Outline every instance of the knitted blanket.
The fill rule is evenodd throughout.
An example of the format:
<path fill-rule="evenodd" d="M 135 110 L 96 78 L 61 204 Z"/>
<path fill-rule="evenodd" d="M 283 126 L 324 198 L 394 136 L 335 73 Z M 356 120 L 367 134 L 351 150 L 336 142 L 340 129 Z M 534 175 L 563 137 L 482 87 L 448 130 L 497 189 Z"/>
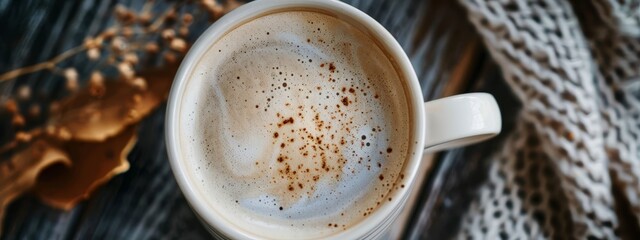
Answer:
<path fill-rule="evenodd" d="M 619 227 L 625 219 L 615 210 L 625 204 L 636 226 L 640 214 L 640 3 L 636 1 L 598 0 L 591 1 L 539 0 L 460 0 L 473 24 L 482 37 L 493 58 L 500 66 L 505 79 L 522 104 L 515 130 L 511 132 L 502 149 L 493 155 L 488 179 L 482 186 L 463 220 L 458 237 L 462 239 L 620 239 Z"/>

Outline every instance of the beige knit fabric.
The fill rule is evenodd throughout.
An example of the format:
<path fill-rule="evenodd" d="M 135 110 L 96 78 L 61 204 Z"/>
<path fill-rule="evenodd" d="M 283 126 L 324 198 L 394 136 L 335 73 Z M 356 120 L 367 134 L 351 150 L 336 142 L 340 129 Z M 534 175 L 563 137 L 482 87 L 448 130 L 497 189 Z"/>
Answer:
<path fill-rule="evenodd" d="M 478 32 L 482 37 L 493 58 L 500 66 L 505 79 L 522 103 L 523 108 L 519 114 L 516 129 L 511 133 L 500 152 L 494 155 L 488 180 L 482 186 L 462 222 L 459 239 L 618 239 L 616 229 L 620 223 L 615 211 L 614 188 L 620 191 L 624 200 L 629 202 L 636 217 L 640 217 L 640 40 L 639 1 L 628 2 L 613 0 L 577 1 L 549 0 L 503 0 L 497 1 L 461 0 Z"/>

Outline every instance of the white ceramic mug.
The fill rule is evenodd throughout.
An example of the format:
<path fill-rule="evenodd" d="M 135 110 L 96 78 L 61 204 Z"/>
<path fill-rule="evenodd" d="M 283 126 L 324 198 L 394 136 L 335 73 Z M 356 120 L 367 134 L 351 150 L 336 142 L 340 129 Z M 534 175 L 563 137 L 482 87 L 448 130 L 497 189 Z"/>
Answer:
<path fill-rule="evenodd" d="M 260 233 L 249 231 L 250 227 L 240 228 L 229 222 L 219 213 L 207 206 L 205 196 L 197 190 L 196 185 L 189 176 L 193 174 L 185 167 L 186 161 L 182 157 L 178 142 L 178 115 L 180 111 L 180 103 L 185 91 L 186 78 L 193 72 L 196 64 L 209 47 L 228 32 L 253 19 L 275 12 L 305 9 L 328 13 L 346 21 L 368 33 L 389 53 L 403 79 L 412 120 L 409 127 L 418 134 L 413 134 L 412 139 L 407 139 L 410 145 L 409 150 L 410 154 L 405 161 L 404 168 L 405 178 L 408 186 L 396 191 L 392 201 L 386 202 L 360 222 L 345 230 L 325 238 L 336 239 L 353 239 L 374 238 L 386 232 L 405 204 L 414 181 L 424 151 L 434 151 L 463 146 L 481 141 L 496 135 L 501 131 L 501 121 L 500 112 L 495 100 L 491 95 L 484 93 L 475 93 L 458 95 L 424 103 L 417 77 L 407 56 L 392 35 L 377 22 L 366 14 L 351 6 L 337 1 L 327 0 L 261 0 L 246 4 L 229 13 L 209 27 L 194 44 L 183 61 L 176 75 L 169 98 L 166 119 L 166 142 L 172 169 L 179 185 L 192 208 L 214 236 L 238 239 L 265 238 Z"/>

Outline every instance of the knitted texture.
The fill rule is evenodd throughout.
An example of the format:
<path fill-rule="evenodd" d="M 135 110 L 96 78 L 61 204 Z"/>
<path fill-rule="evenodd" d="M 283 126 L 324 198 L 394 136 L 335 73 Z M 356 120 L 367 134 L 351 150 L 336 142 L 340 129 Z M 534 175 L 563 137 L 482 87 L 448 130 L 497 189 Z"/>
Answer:
<path fill-rule="evenodd" d="M 615 213 L 614 188 L 622 193 L 620 197 L 629 202 L 636 219 L 640 217 L 640 85 L 640 23 L 638 3 L 612 0 L 582 1 L 542 0 L 492 1 L 474 0 L 461 0 L 472 22 L 482 37 L 494 60 L 500 65 L 504 78 L 521 102 L 523 107 L 517 117 L 517 126 L 505 142 L 506 146 L 492 157 L 488 180 L 481 187 L 464 219 L 458 236 L 463 239 L 615 239 L 619 220 Z"/>

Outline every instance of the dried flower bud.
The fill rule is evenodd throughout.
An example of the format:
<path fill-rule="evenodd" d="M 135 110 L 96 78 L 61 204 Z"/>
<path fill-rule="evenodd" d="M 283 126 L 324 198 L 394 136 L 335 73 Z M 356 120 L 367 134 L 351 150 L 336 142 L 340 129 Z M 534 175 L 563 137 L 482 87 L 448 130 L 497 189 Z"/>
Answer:
<path fill-rule="evenodd" d="M 78 74 L 75 68 L 68 68 L 64 70 L 63 74 L 65 78 L 66 82 L 66 86 L 67 90 L 72 91 L 74 91 L 78 89 Z"/>
<path fill-rule="evenodd" d="M 126 26 L 128 27 L 123 27 L 122 31 L 122 35 L 126 38 L 130 38 L 134 35 L 134 31 L 132 27 Z"/>
<path fill-rule="evenodd" d="M 211 12 L 212 9 L 218 5 L 216 1 L 214 0 L 202 0 L 201 3 L 201 4 L 206 10 Z"/>
<path fill-rule="evenodd" d="M 166 29 L 161 32 L 161 34 L 162 38 L 166 40 L 170 40 L 174 38 L 175 36 L 175 31 L 172 29 Z"/>
<path fill-rule="evenodd" d="M 147 88 L 147 83 L 145 79 L 141 77 L 136 77 L 131 83 L 134 87 L 140 90 L 146 90 Z"/>
<path fill-rule="evenodd" d="M 159 50 L 159 45 L 154 42 L 150 42 L 145 45 L 145 51 L 152 54 L 157 53 Z"/>
<path fill-rule="evenodd" d="M 94 47 L 99 47 L 97 48 L 101 47 L 102 44 L 104 40 L 102 36 L 98 36 L 94 38 L 94 43 L 96 46 Z"/>
<path fill-rule="evenodd" d="M 224 15 L 224 8 L 221 6 L 219 5 L 215 7 L 211 13 L 213 20 L 217 20 L 218 19 Z"/>
<path fill-rule="evenodd" d="M 139 14 L 138 20 L 141 25 L 146 26 L 150 24 L 153 16 L 150 12 L 145 12 L 140 15 Z"/>
<path fill-rule="evenodd" d="M 179 28 L 179 35 L 183 37 L 187 37 L 187 36 L 189 33 L 189 28 L 185 26 L 183 26 Z"/>
<path fill-rule="evenodd" d="M 126 25 L 130 25 L 134 23 L 136 19 L 136 16 L 134 12 L 128 11 L 123 20 L 123 23 Z"/>
<path fill-rule="evenodd" d="M 99 48 L 102 42 L 102 38 L 86 38 L 84 42 L 84 46 L 89 49 Z"/>
<path fill-rule="evenodd" d="M 17 93 L 18 99 L 22 100 L 26 100 L 30 98 L 31 94 L 31 90 L 30 86 L 26 85 L 23 85 L 19 87 Z"/>
<path fill-rule="evenodd" d="M 177 58 L 174 53 L 169 52 L 165 52 L 163 56 L 163 59 L 168 63 L 175 63 L 177 60 Z"/>
<path fill-rule="evenodd" d="M 126 44 L 125 40 L 121 37 L 114 37 L 111 43 L 112 49 L 117 52 L 123 51 L 126 48 Z"/>
<path fill-rule="evenodd" d="M 32 135 L 31 134 L 27 132 L 20 131 L 16 133 L 15 138 L 18 141 L 23 142 L 27 142 L 31 140 L 32 139 Z"/>
<path fill-rule="evenodd" d="M 29 115 L 32 117 L 38 117 L 40 115 L 41 111 L 40 105 L 36 104 L 34 104 L 29 107 Z"/>
<path fill-rule="evenodd" d="M 104 82 L 104 78 L 102 74 L 98 71 L 94 71 L 91 75 L 89 82 L 89 90 L 92 96 L 103 96 L 106 90 Z"/>
<path fill-rule="evenodd" d="M 223 14 L 224 10 L 224 8 L 214 0 L 202 0 L 201 3 L 201 4 L 209 14 L 210 14 L 213 19 L 217 19 L 218 18 Z"/>
<path fill-rule="evenodd" d="M 47 125 L 45 128 L 45 133 L 48 135 L 53 136 L 55 134 L 55 130 L 56 130 L 54 126 L 50 125 Z"/>
<path fill-rule="evenodd" d="M 19 114 L 14 114 L 12 120 L 12 125 L 15 127 L 20 127 L 24 126 L 26 122 L 23 116 Z"/>
<path fill-rule="evenodd" d="M 74 68 L 65 68 L 63 72 L 64 77 L 68 79 L 76 79 L 76 81 L 78 77 L 78 73 L 76 69 Z"/>
<path fill-rule="evenodd" d="M 134 22 L 136 17 L 134 13 L 121 4 L 117 4 L 119 5 L 116 5 L 115 10 L 116 19 L 126 25 L 130 25 Z"/>
<path fill-rule="evenodd" d="M 167 24 L 171 24 L 175 22 L 177 18 L 176 9 L 174 8 L 170 8 L 172 9 L 169 9 L 165 16 L 165 21 Z"/>
<path fill-rule="evenodd" d="M 126 53 L 123 57 L 123 61 L 132 64 L 130 65 L 134 65 L 137 64 L 139 60 L 137 54 L 132 52 L 128 52 L 130 53 Z"/>
<path fill-rule="evenodd" d="M 93 71 L 95 72 L 92 72 L 89 80 L 90 85 L 104 85 L 104 77 L 101 72 L 97 71 Z"/>
<path fill-rule="evenodd" d="M 8 112 L 13 113 L 17 113 L 18 111 L 18 107 L 16 101 L 13 99 L 8 99 L 5 103 L 5 108 Z"/>
<path fill-rule="evenodd" d="M 182 53 L 186 52 L 187 48 L 187 44 L 186 43 L 183 39 L 177 38 L 176 38 L 172 40 L 170 44 L 170 48 L 174 50 Z"/>
<path fill-rule="evenodd" d="M 128 11 L 126 7 L 125 6 L 121 4 L 117 4 L 114 9 L 114 13 L 116 14 L 116 17 L 123 18 L 127 11 Z"/>
<path fill-rule="evenodd" d="M 125 62 L 119 63 L 117 67 L 120 74 L 123 78 L 128 80 L 133 78 L 135 75 L 135 73 L 132 67 L 129 63 Z"/>
<path fill-rule="evenodd" d="M 182 20 L 183 24 L 188 25 L 190 25 L 193 21 L 193 16 L 189 13 L 185 13 L 182 18 Z"/>
<path fill-rule="evenodd" d="M 100 56 L 100 52 L 98 48 L 89 48 L 91 49 L 87 50 L 87 57 L 91 60 L 97 60 Z"/>
<path fill-rule="evenodd" d="M 62 127 L 58 129 L 57 133 L 57 137 L 63 140 L 70 140 L 72 136 L 71 132 L 69 132 L 66 128 Z"/>
<path fill-rule="evenodd" d="M 116 35 L 117 31 L 117 28 L 115 27 L 110 27 L 108 28 L 99 35 L 102 37 L 106 40 L 108 40 L 112 38 Z"/>

